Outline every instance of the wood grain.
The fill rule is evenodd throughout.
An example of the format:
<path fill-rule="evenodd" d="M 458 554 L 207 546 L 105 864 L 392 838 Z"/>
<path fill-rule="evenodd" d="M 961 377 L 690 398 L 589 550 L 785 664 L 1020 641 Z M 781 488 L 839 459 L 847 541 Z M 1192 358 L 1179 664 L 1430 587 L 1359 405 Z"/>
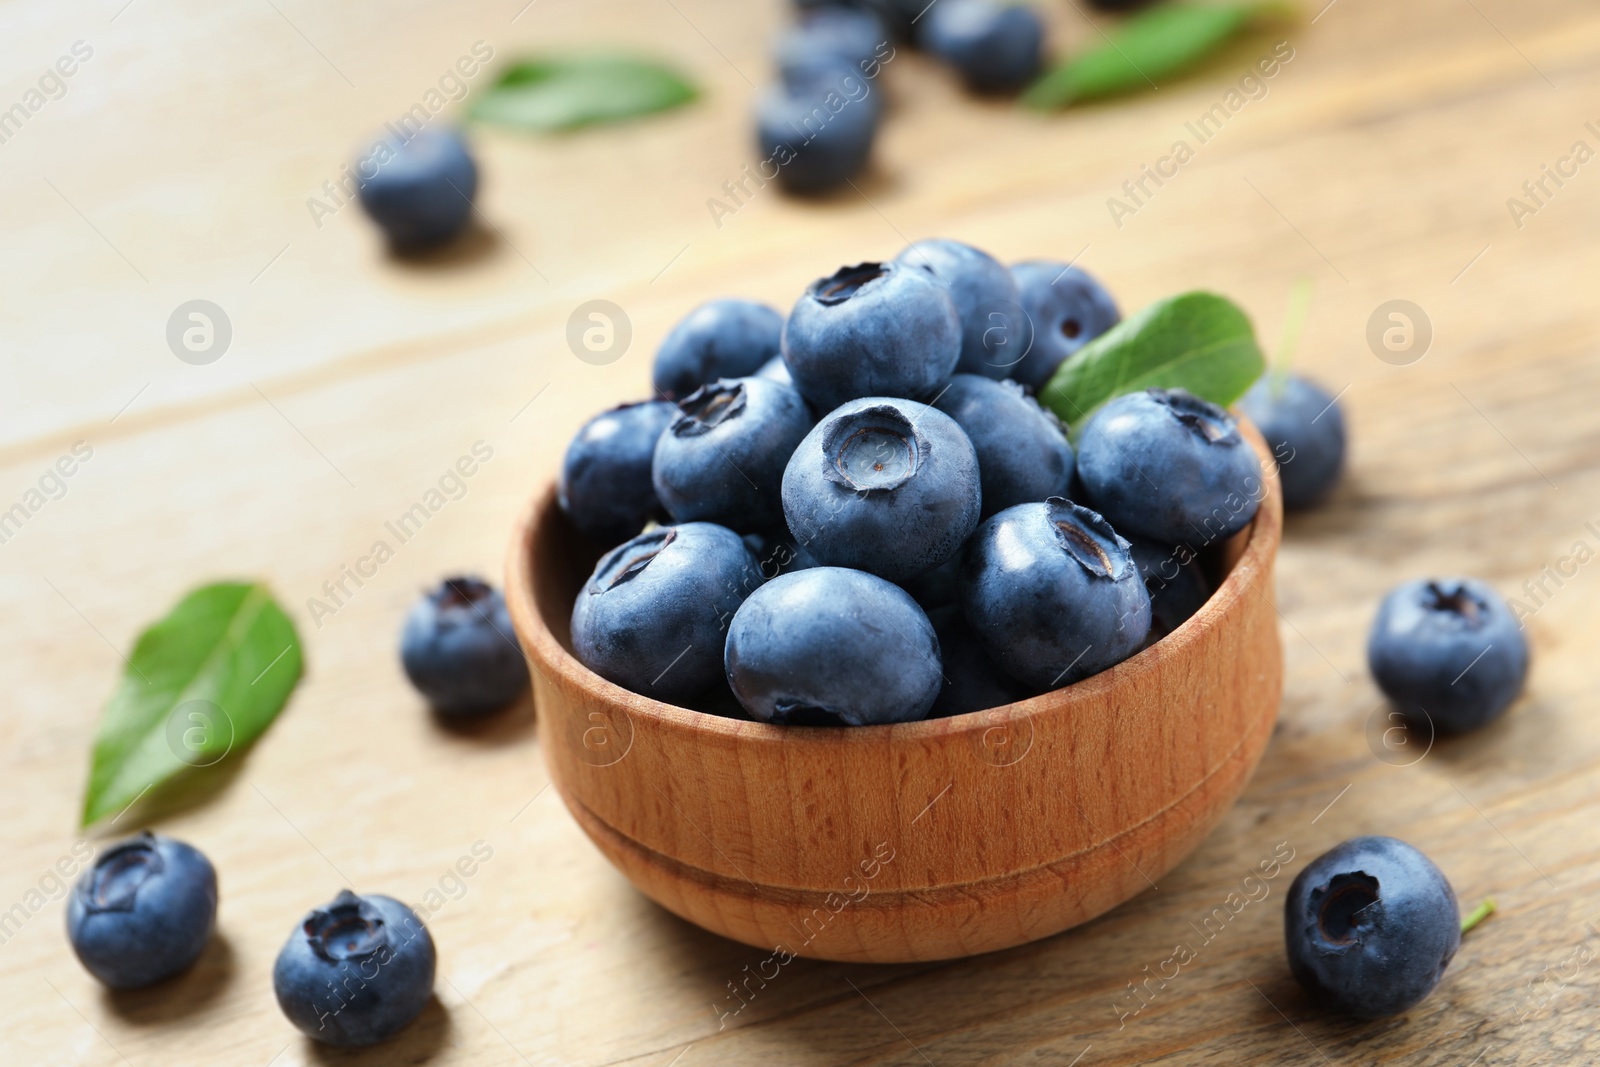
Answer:
<path fill-rule="evenodd" d="M 1517 227 L 1506 203 L 1600 121 L 1600 12 L 1562 0 L 1307 3 L 1301 22 L 1241 42 L 1217 65 L 1138 97 L 1045 119 L 965 97 L 937 68 L 901 54 L 885 76 L 892 107 L 873 175 L 854 193 L 811 205 L 760 192 L 717 228 L 705 205 L 752 158 L 746 117 L 780 5 L 641 0 L 346 3 L 99 0 L 90 5 L 8 5 L 0 14 L 7 108 L 80 38 L 96 54 L 1 150 L 0 507 L 14 504 L 79 439 L 94 455 L 0 550 L 8 697 L 0 718 L 0 915 L 22 906 L 0 946 L 0 1063 L 79 1065 L 518 1064 L 646 1067 L 1061 1064 L 1564 1065 L 1600 1060 L 1594 1012 L 1600 891 L 1596 566 L 1564 564 L 1600 521 L 1599 170 L 1587 163 Z M 1245 795 L 1190 857 L 1126 904 L 1062 936 L 956 963 L 879 966 L 793 961 L 747 1002 L 732 990 L 770 954 L 706 934 L 648 901 L 603 859 L 548 787 L 530 705 L 474 732 L 450 732 L 427 717 L 394 663 L 399 621 L 418 590 L 451 570 L 498 574 L 510 529 L 591 412 L 647 390 L 649 355 L 677 317 L 710 295 L 744 295 L 786 307 L 813 277 L 937 233 L 972 241 L 1005 259 L 1080 256 L 1129 309 L 1198 286 L 1235 297 L 1273 342 L 1294 279 L 1312 277 L 1316 294 L 1297 362 L 1343 396 L 1353 440 L 1349 478 L 1326 510 L 1289 518 L 1277 568 L 1286 687 L 1278 726 Z M 269 579 L 303 630 L 309 674 L 279 723 L 210 785 L 207 799 L 155 822 L 204 849 L 220 870 L 220 939 L 192 974 L 159 991 L 107 997 L 67 954 L 52 870 L 71 869 L 90 736 L 136 632 L 200 580 L 243 575 Z M 698 106 L 629 127 L 545 140 L 478 132 L 485 235 L 447 263 L 393 262 L 353 209 L 314 225 L 305 204 L 369 131 L 405 109 L 479 38 L 503 56 L 543 48 L 620 45 L 676 60 L 707 89 Z M 1466 902 L 1493 895 L 1502 911 L 1468 937 L 1438 992 L 1401 1019 L 1361 1024 L 1322 1015 L 1286 975 L 1279 909 L 1288 878 L 1320 851 L 1356 833 L 1396 833 L 1433 856 Z M 1382 592 L 1407 577 L 1475 573 L 1528 604 L 1534 665 L 1528 692 L 1500 723 L 1402 766 L 1366 735 L 1383 703 L 1364 670 L 1364 634 Z M 344 885 L 423 901 L 441 955 L 435 1005 L 394 1047 L 330 1057 L 304 1044 L 272 1004 L 270 964 L 295 920 Z M 1282 38 L 1294 60 L 1119 229 L 1105 205 Z M 494 457 L 320 627 L 307 606 L 480 439 Z M 236 337 L 226 357 L 204 368 L 178 363 L 162 336 L 173 308 L 197 297 L 225 307 Z M 598 296 L 625 308 L 635 333 L 624 357 L 600 368 L 574 359 L 563 338 L 573 308 Z M 1380 362 L 1364 340 L 1373 309 L 1397 297 L 1424 307 L 1436 334 L 1427 356 L 1406 367 Z M 1296 857 L 1208 941 L 1203 923 L 1280 844 Z M 1060 49 L 1100 40 L 1077 6 L 1040 0 Z M 470 879 L 450 872 L 478 839 L 495 851 Z M 1185 940 L 1205 941 L 1173 978 L 1161 966 Z"/>

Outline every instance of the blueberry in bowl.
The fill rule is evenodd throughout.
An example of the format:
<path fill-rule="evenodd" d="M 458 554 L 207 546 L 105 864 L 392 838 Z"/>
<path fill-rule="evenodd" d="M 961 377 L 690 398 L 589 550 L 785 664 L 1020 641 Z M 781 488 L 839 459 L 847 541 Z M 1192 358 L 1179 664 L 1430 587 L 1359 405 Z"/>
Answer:
<path fill-rule="evenodd" d="M 426 128 L 401 141 L 389 136 L 372 158 L 373 175 L 366 175 L 364 160 L 357 195 L 364 210 L 385 234 L 391 246 L 400 253 L 420 252 L 445 244 L 463 231 L 471 217 L 479 174 L 462 133 L 450 128 Z"/>
<path fill-rule="evenodd" d="M 417 601 L 406 618 L 401 637 L 401 661 L 407 677 L 440 715 L 451 718 L 468 718 L 491 713 L 512 704 L 529 686 L 527 665 L 518 645 L 502 594 L 480 578 L 461 576 L 449 578 Z"/>
<path fill-rule="evenodd" d="M 1100 511 L 1120 533 L 1143 536 L 1162 543 L 1204 546 L 1229 538 L 1245 527 L 1255 515 L 1265 490 L 1259 458 L 1229 412 L 1182 389 L 1150 389 L 1121 395 L 1106 403 L 1088 420 L 1077 445 L 1077 473 L 1090 504 Z"/>
<path fill-rule="evenodd" d="M 1080 268 L 1067 263 L 1050 260 L 1032 260 L 1012 265 L 1011 271 L 1028 324 L 1031 344 L 1027 352 L 1006 375 L 1037 392 L 1043 389 L 1059 366 L 1085 345 L 1122 321 L 1116 302 L 1102 284 Z"/>
<path fill-rule="evenodd" d="M 1027 345 L 1016 284 L 1006 267 L 987 253 L 972 246 L 948 239 L 936 238 L 916 242 L 900 252 L 895 262 L 924 270 L 947 287 L 961 324 L 962 340 L 956 371 L 998 379 L 1009 377 L 1010 366 L 1022 357 Z"/>
<path fill-rule="evenodd" d="M 605 549 L 636 535 L 661 509 L 652 478 L 653 458 L 658 440 L 677 415 L 674 405 L 660 400 L 620 405 L 589 420 L 574 437 L 565 454 L 558 484 L 559 502 L 579 530 Z"/>
<path fill-rule="evenodd" d="M 744 601 L 730 624 L 724 653 L 728 683 L 744 708 L 758 721 L 797 726 L 854 726 L 913 721 L 926 717 L 942 687 L 939 646 L 929 619 L 905 591 L 890 582 L 859 570 L 824 566 L 785 574 L 769 581 Z"/>
<path fill-rule="evenodd" d="M 894 582 L 910 580 L 952 558 L 977 525 L 981 509 L 981 486 L 978 459 L 970 440 L 953 419 L 928 405 L 886 397 L 869 397 L 845 403 L 819 422 L 796 448 L 784 473 L 782 487 L 783 511 L 796 542 L 824 565 L 864 570 Z"/>
<path fill-rule="evenodd" d="M 738 378 L 756 374 L 767 363 L 778 356 L 784 317 L 777 310 L 755 301 L 727 298 L 707 302 L 697 307 L 675 325 L 658 347 L 653 368 L 653 386 L 659 398 L 679 402 L 698 388 L 721 378 Z"/>
<path fill-rule="evenodd" d="M 186 971 L 199 958 L 210 938 L 215 924 L 218 894 L 215 870 L 204 854 L 182 841 L 145 831 L 105 849 L 75 883 L 67 901 L 66 922 L 70 944 L 83 966 L 102 983 L 115 990 L 147 987 Z"/>
<path fill-rule="evenodd" d="M 787 461 L 814 424 L 809 408 L 799 393 L 790 387 L 765 378 L 723 379 L 700 388 L 678 404 L 678 415 L 658 443 L 653 461 L 653 479 L 657 496 L 675 522 L 712 521 L 744 533 L 784 529 L 780 489 Z"/>
<path fill-rule="evenodd" d="M 1395 1015 L 1417 1004 L 1434 989 L 1461 943 L 1461 922 L 1455 894 L 1442 872 L 1417 848 L 1392 837 L 1370 836 L 1348 840 L 1311 862 L 1294 880 L 1285 901 L 1285 939 L 1291 973 L 1315 1000 L 1330 1008 L 1365 1019 Z"/>
<path fill-rule="evenodd" d="M 850 400 L 871 396 L 931 400 L 954 371 L 962 352 L 962 325 L 948 287 L 926 270 L 901 263 L 860 263 L 813 282 L 793 308 L 783 330 L 783 357 L 797 389 L 821 412 L 828 412 Z"/>
<path fill-rule="evenodd" d="M 1197 555 L 1186 545 L 1164 545 L 1135 535 L 1129 538 L 1133 558 L 1138 566 L 1151 600 L 1151 627 L 1145 643 L 1152 644 L 1172 633 L 1205 604 L 1212 592 L 1211 583 Z"/>
<path fill-rule="evenodd" d="M 278 954 L 273 971 L 274 991 L 283 1014 L 307 1037 L 338 1047 L 365 1047 L 390 1039 L 416 1018 L 431 997 L 436 965 L 436 947 L 421 919 L 410 907 L 391 897 L 375 894 L 364 896 L 343 889 L 331 903 L 308 914 L 296 927 Z"/>
<path fill-rule="evenodd" d="M 918 44 L 927 52 L 947 62 L 958 71 L 969 89 L 978 93 L 999 94 L 1019 91 L 1037 76 L 1043 61 L 1044 26 L 1038 14 L 1030 7 L 991 0 L 943 0 L 928 7 L 917 33 Z"/>
<path fill-rule="evenodd" d="M 1336 398 L 1314 382 L 1299 375 L 1286 375 L 1280 380 L 1270 374 L 1257 382 L 1239 401 L 1240 409 L 1259 429 L 1278 465 L 1286 510 L 1304 510 L 1323 502 L 1336 486 L 1344 468 L 1346 437 L 1344 419 Z"/>
<path fill-rule="evenodd" d="M 953 419 L 970 438 L 979 462 L 983 519 L 1017 504 L 1041 501 L 1049 497 L 1067 495 L 1074 471 L 1074 454 L 1060 421 L 1011 381 L 997 381 L 977 375 L 957 373 L 933 405 Z"/>
<path fill-rule="evenodd" d="M 1383 600 L 1368 638 L 1368 661 L 1375 681 L 1400 712 L 1420 726 L 1425 722 L 1444 734 L 1459 734 L 1482 727 L 1502 714 L 1523 690 L 1530 658 L 1527 640 L 1507 602 L 1488 585 L 1473 578 L 1414 580 L 1392 590 Z"/>

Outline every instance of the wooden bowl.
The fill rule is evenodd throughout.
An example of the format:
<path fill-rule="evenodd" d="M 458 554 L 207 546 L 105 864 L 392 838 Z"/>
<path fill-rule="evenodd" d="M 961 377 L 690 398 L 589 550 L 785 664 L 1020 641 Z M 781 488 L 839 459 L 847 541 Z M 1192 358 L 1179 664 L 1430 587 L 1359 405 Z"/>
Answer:
<path fill-rule="evenodd" d="M 553 488 L 532 503 L 514 532 L 505 593 L 516 629 L 533 671 L 539 736 L 552 779 L 575 819 L 604 854 L 646 895 L 691 923 L 752 946 L 805 957 L 860 962 L 935 960 L 987 952 L 1042 938 L 1098 916 L 1153 884 L 1198 845 L 1240 795 L 1268 741 L 1281 698 L 1282 662 L 1274 603 L 1273 568 L 1282 525 L 1281 497 L 1272 464 L 1251 430 L 1268 472 L 1267 494 L 1254 521 L 1209 560 L 1222 582 L 1207 604 L 1173 634 L 1109 671 L 1041 696 L 989 711 L 907 724 L 853 728 L 778 727 L 682 709 L 630 692 L 591 673 L 571 653 L 569 618 L 574 598 L 598 557 L 560 512 Z"/>

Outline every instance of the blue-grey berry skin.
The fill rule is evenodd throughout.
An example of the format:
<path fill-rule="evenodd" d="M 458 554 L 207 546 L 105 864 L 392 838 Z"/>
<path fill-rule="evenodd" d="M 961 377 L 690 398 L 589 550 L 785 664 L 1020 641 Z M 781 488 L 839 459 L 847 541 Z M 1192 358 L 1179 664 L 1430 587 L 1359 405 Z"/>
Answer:
<path fill-rule="evenodd" d="M 652 471 L 657 495 L 675 522 L 711 521 L 741 532 L 784 530 L 784 517 L 779 493 L 786 462 L 814 424 L 808 405 L 794 388 L 763 378 L 724 379 L 701 388 L 679 403 L 679 415 L 658 442 Z"/>
<path fill-rule="evenodd" d="M 755 376 L 792 386 L 793 380 L 781 355 L 775 356 L 757 371 Z"/>
<path fill-rule="evenodd" d="M 1288 375 L 1279 383 L 1270 374 L 1257 382 L 1239 401 L 1240 410 L 1257 427 L 1277 461 L 1285 507 L 1294 511 L 1309 508 L 1325 500 L 1339 481 L 1344 465 L 1346 435 L 1343 415 L 1334 396 L 1315 383 L 1298 375 Z"/>
<path fill-rule="evenodd" d="M 658 439 L 678 414 L 674 405 L 663 401 L 625 404 L 594 417 L 579 430 L 566 451 L 558 483 L 558 503 L 581 533 L 606 549 L 637 534 L 661 509 L 652 478 L 653 459 Z"/>
<path fill-rule="evenodd" d="M 653 372 L 653 386 L 660 398 L 679 402 L 698 388 L 721 378 L 737 378 L 753 375 L 778 354 L 784 318 L 777 310 L 755 301 L 728 298 L 710 301 L 696 308 L 674 326 L 657 350 Z"/>
<path fill-rule="evenodd" d="M 1089 273 L 1061 261 L 1035 260 L 1014 264 L 1010 270 L 1018 287 L 1019 299 L 1030 326 L 1031 348 L 1006 375 L 1037 391 L 1042 390 L 1062 363 L 1089 342 L 1119 323 L 1122 315 L 1110 294 Z"/>
<path fill-rule="evenodd" d="M 953 605 L 930 613 L 939 642 L 943 672 L 943 683 L 929 718 L 945 717 L 999 707 L 1025 699 L 1032 694 L 1027 688 L 1007 675 L 996 666 L 973 631 Z"/>
<path fill-rule="evenodd" d="M 903 589 L 863 571 L 834 567 L 820 567 L 778 576 L 753 593 L 735 614 L 726 642 L 725 667 L 729 684 L 741 704 L 756 720 L 787 725 L 857 726 L 918 720 L 926 717 L 942 685 L 938 642 L 928 618 Z"/>
<path fill-rule="evenodd" d="M 996 381 L 982 376 L 957 373 L 933 405 L 956 421 L 972 442 L 979 461 L 983 519 L 1017 504 L 1041 501 L 1049 497 L 1066 495 L 1074 470 L 1074 454 L 1061 423 L 1012 381 Z"/>
<path fill-rule="evenodd" d="M 889 35 L 879 18 L 869 11 L 832 5 L 801 12 L 795 23 L 781 31 L 772 50 L 781 76 L 788 83 L 806 79 L 818 63 L 831 60 L 864 73 L 880 60 L 880 50 L 888 41 Z"/>
<path fill-rule="evenodd" d="M 722 676 L 723 649 L 728 623 L 744 599 L 764 581 L 757 561 L 738 534 L 717 524 L 695 522 L 649 530 L 603 556 L 576 598 L 571 623 L 573 650 L 578 659 L 600 676 L 634 692 L 660 700 L 677 701 L 695 697 L 713 686 Z"/>
<path fill-rule="evenodd" d="M 1026 344 L 1021 327 L 1019 293 L 1008 268 L 981 250 L 954 240 L 935 238 L 912 243 L 897 256 L 895 262 L 922 269 L 947 286 L 961 323 L 963 344 L 955 371 L 998 379 L 1009 377 L 1009 367 L 1021 357 Z"/>
<path fill-rule="evenodd" d="M 756 142 L 764 168 L 777 167 L 776 180 L 784 191 L 803 196 L 821 195 L 843 187 L 867 168 L 881 119 L 881 102 L 872 81 L 830 56 L 803 77 L 795 74 L 790 81 L 773 87 L 759 97 L 756 106 Z"/>
<path fill-rule="evenodd" d="M 1415 847 L 1391 837 L 1369 836 L 1348 840 L 1311 862 L 1293 881 L 1285 901 L 1285 937 L 1290 970 L 1309 994 L 1325 1006 L 1366 1019 L 1395 1015 L 1417 1004 L 1434 989 L 1460 945 L 1460 916 L 1454 891 L 1440 870 Z"/>
<path fill-rule="evenodd" d="M 1147 646 L 1170 634 L 1202 607 L 1212 594 L 1211 584 L 1193 552 L 1185 545 L 1165 545 L 1137 536 L 1129 538 L 1132 554 L 1143 578 L 1151 600 L 1151 625 L 1146 641 Z"/>
<path fill-rule="evenodd" d="M 410 681 L 440 714 L 450 717 L 472 717 L 497 711 L 513 703 L 529 686 L 529 673 L 501 593 L 478 577 L 451 577 L 417 601 L 408 615 L 401 635 L 401 662 Z"/>
<path fill-rule="evenodd" d="M 1426 722 L 1442 733 L 1461 733 L 1481 727 L 1501 715 L 1523 690 L 1531 655 L 1526 638 L 1507 602 L 1488 585 L 1472 578 L 1457 578 L 1409 581 L 1391 591 L 1382 602 L 1368 639 L 1368 662 L 1375 681 L 1397 708 L 1419 725 Z"/>
<path fill-rule="evenodd" d="M 963 331 L 949 288 L 924 269 L 890 261 L 846 267 L 811 284 L 793 308 L 783 332 L 783 357 L 798 390 L 821 412 L 829 412 L 848 401 L 864 397 L 931 399 L 955 370 L 961 351 Z"/>
<path fill-rule="evenodd" d="M 742 535 L 742 539 L 755 558 L 763 578 L 769 580 L 783 573 L 822 566 L 807 550 L 793 542 L 786 530 L 780 535 L 755 533 Z"/>
<path fill-rule="evenodd" d="M 68 897 L 66 922 L 69 940 L 82 965 L 101 982 L 114 989 L 142 988 L 187 970 L 201 955 L 214 929 L 218 895 L 215 869 L 203 854 L 184 842 L 145 831 L 106 849 L 80 877 Z"/>
<path fill-rule="evenodd" d="M 360 175 L 358 198 L 365 212 L 377 223 L 395 249 L 404 252 L 419 251 L 445 244 L 464 230 L 470 218 L 478 180 L 477 167 L 459 130 L 427 127 L 403 142 L 391 137 L 384 140 L 390 154 L 375 156 Z"/>
<path fill-rule="evenodd" d="M 951 559 L 977 525 L 982 505 L 978 459 L 971 443 L 954 420 L 925 404 L 884 397 L 868 397 L 844 404 L 818 423 L 795 450 L 782 479 L 783 510 L 795 540 L 824 565 L 864 570 L 894 582 L 905 582 Z"/>
<path fill-rule="evenodd" d="M 997 666 L 1035 691 L 1054 689 L 1112 667 L 1141 649 L 1150 625 L 1150 599 L 1126 541 L 1099 514 L 1064 499 L 1056 497 L 1044 502 L 1018 505 L 989 519 L 978 530 L 964 555 L 959 590 L 961 612 Z"/>
<path fill-rule="evenodd" d="M 951 64 L 959 72 L 969 89 L 979 93 L 1003 93 L 1019 91 L 1038 74 L 1043 60 L 1044 25 L 1032 7 L 981 0 L 943 0 L 929 7 L 918 28 L 918 43 L 926 51 Z"/>
<path fill-rule="evenodd" d="M 1226 411 L 1181 389 L 1149 389 L 1116 397 L 1092 416 L 1079 438 L 1076 469 L 1089 502 L 1119 531 L 1170 544 L 1181 543 L 1203 547 L 1244 529 L 1255 515 L 1265 490 L 1258 455 L 1240 433 L 1236 420 Z"/>
<path fill-rule="evenodd" d="M 277 958 L 273 973 L 274 990 L 282 1012 L 304 1035 L 326 1044 L 343 1047 L 369 1046 L 391 1038 L 417 1017 L 431 996 L 436 966 L 436 951 L 431 936 L 417 914 L 395 898 L 375 894 L 362 897 L 344 889 L 328 906 L 313 911 L 293 930 Z"/>

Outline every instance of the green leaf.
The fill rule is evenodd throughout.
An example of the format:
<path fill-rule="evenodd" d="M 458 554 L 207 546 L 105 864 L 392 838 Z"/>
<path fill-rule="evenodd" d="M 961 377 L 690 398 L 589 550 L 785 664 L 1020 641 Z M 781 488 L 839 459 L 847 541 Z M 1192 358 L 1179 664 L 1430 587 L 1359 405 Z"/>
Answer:
<path fill-rule="evenodd" d="M 1041 400 L 1076 432 L 1095 410 L 1116 396 L 1146 388 L 1183 388 L 1202 398 L 1226 407 L 1238 399 L 1263 372 L 1265 363 L 1248 317 L 1237 305 L 1219 295 L 1193 291 L 1160 301 L 1133 315 L 1082 348 L 1060 366 L 1042 392 Z"/>
<path fill-rule="evenodd" d="M 1093 48 L 1058 65 L 1035 82 L 1022 97 L 1023 105 L 1041 109 L 1061 108 L 1073 103 L 1158 87 L 1165 78 L 1184 72 L 1215 52 L 1247 24 L 1261 15 L 1284 12 L 1283 3 L 1258 1 L 1218 4 L 1190 3 L 1162 3 L 1128 20 L 1121 28 Z"/>
<path fill-rule="evenodd" d="M 482 121 L 538 131 L 568 130 L 591 124 L 619 121 L 681 105 L 697 98 L 697 89 L 672 69 L 648 60 L 610 54 L 564 58 L 538 58 L 519 61 L 505 71 L 471 109 L 472 117 Z"/>
<path fill-rule="evenodd" d="M 84 827 L 123 809 L 150 790 L 189 768 L 210 766 L 260 737 L 281 710 L 302 673 L 302 653 L 293 623 L 262 584 L 225 582 L 196 588 L 140 636 L 119 685 L 105 709 L 95 742 L 82 816 Z"/>

